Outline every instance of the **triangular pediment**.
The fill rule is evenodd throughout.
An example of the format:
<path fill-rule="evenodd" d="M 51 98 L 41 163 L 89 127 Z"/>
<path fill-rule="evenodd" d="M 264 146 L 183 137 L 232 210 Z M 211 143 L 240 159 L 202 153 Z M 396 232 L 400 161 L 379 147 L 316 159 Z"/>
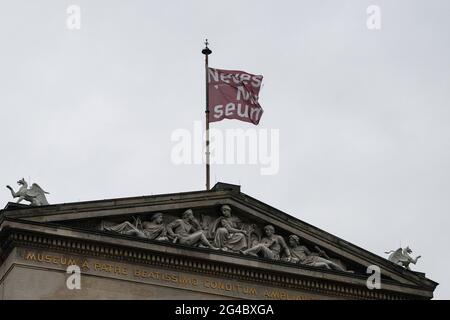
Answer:
<path fill-rule="evenodd" d="M 263 261 L 277 265 L 306 270 L 317 276 L 327 275 L 336 279 L 340 277 L 363 279 L 368 277 L 367 266 L 377 266 L 381 269 L 382 281 L 391 285 L 398 284 L 415 289 L 428 288 L 432 291 L 437 284 L 420 273 L 409 271 L 382 258 L 274 208 L 241 192 L 238 186 L 218 184 L 213 190 L 149 196 L 46 206 L 35 208 L 11 205 L 1 212 L 5 219 L 19 220 L 50 226 L 60 226 L 68 230 L 94 233 L 105 239 L 126 239 L 132 242 L 156 244 L 160 247 L 181 247 L 186 250 L 208 252 L 233 258 Z M 266 229 L 273 229 L 275 235 L 268 234 Z"/>

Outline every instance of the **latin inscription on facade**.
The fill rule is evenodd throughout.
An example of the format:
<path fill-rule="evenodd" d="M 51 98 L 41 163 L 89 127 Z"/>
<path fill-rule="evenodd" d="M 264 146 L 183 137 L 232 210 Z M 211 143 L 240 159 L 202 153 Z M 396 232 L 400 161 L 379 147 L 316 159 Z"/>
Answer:
<path fill-rule="evenodd" d="M 285 290 L 274 288 L 264 288 L 218 279 L 167 272 L 139 266 L 134 266 L 130 267 L 125 265 L 70 256 L 46 253 L 36 251 L 26 250 L 22 252 L 21 257 L 26 261 L 65 269 L 70 265 L 75 265 L 79 266 L 83 274 L 107 274 L 114 276 L 146 282 L 151 282 L 155 284 L 201 291 L 214 292 L 218 294 L 245 297 L 251 299 L 303 300 L 309 300 L 313 298 L 304 295 L 294 294 Z"/>

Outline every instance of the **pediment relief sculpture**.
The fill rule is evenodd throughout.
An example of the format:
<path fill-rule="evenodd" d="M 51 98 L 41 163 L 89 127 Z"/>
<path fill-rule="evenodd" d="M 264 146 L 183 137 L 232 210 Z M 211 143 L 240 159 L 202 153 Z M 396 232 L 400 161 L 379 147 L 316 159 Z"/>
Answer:
<path fill-rule="evenodd" d="M 195 246 L 201 246 L 208 247 L 212 249 L 219 249 L 213 245 L 209 241 L 206 236 L 206 232 L 202 228 L 200 222 L 195 218 L 192 210 L 189 209 L 182 213 L 182 217 L 171 222 L 166 226 L 168 234 L 173 243 L 178 243 L 186 245 Z"/>
<path fill-rule="evenodd" d="M 291 253 L 290 261 L 296 263 L 318 267 L 342 271 L 347 271 L 339 260 L 334 261 L 322 250 L 316 246 L 315 248 L 318 252 L 312 252 L 305 246 L 300 244 L 300 240 L 298 236 L 294 235 L 290 235 L 289 238 L 290 253 Z"/>
<path fill-rule="evenodd" d="M 104 230 L 119 233 L 121 234 L 135 236 L 148 239 L 153 240 L 163 241 L 168 240 L 166 228 L 163 222 L 163 213 L 154 213 L 149 221 L 142 222 L 140 218 L 135 218 L 134 225 L 128 221 L 118 224 L 113 224 L 102 221 L 101 229 Z"/>
<path fill-rule="evenodd" d="M 260 241 L 261 233 L 258 229 L 255 224 L 244 223 L 237 217 L 231 215 L 231 207 L 227 205 L 223 205 L 220 210 L 222 215 L 214 221 L 212 225 L 208 229 L 208 234 L 211 239 L 214 239 L 214 245 L 224 251 L 230 251 L 239 252 Z"/>
<path fill-rule="evenodd" d="M 134 222 L 126 221 L 117 223 L 102 221 L 100 230 L 159 241 L 164 241 L 186 245 L 230 252 L 238 254 L 259 257 L 272 260 L 277 260 L 296 264 L 323 268 L 341 271 L 348 271 L 341 261 L 331 258 L 319 248 L 315 246 L 316 252 L 312 252 L 304 245 L 300 245 L 300 238 L 296 235 L 291 235 L 287 238 L 276 233 L 275 227 L 271 225 L 260 226 L 256 223 L 245 221 L 234 215 L 230 206 L 221 205 L 219 217 L 208 214 L 201 215 L 200 220 L 195 217 L 192 209 L 185 210 L 178 219 L 162 213 L 156 213 L 151 216 L 149 221 L 143 221 L 139 218 L 133 217 Z"/>
<path fill-rule="evenodd" d="M 266 225 L 264 228 L 265 235 L 260 242 L 249 248 L 245 250 L 241 251 L 242 254 L 247 255 L 259 256 L 265 258 L 274 260 L 278 260 L 291 261 L 291 256 L 290 251 L 283 237 L 279 235 L 275 234 L 275 228 L 271 225 Z"/>

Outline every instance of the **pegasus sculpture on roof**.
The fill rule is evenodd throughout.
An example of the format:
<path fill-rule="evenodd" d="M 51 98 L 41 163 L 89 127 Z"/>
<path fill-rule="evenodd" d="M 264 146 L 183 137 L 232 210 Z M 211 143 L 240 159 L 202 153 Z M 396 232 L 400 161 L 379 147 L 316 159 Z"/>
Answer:
<path fill-rule="evenodd" d="M 411 250 L 408 245 L 406 248 L 402 249 L 403 248 L 399 248 L 396 250 L 392 250 L 384 253 L 386 254 L 390 254 L 388 258 L 388 260 L 409 270 L 411 270 L 409 266 L 411 264 L 416 264 L 418 260 L 418 259 L 422 257 L 420 255 L 415 258 L 411 257 L 412 250 Z"/>
<path fill-rule="evenodd" d="M 31 188 L 28 188 L 28 184 L 23 177 L 22 179 L 17 182 L 20 187 L 16 193 L 10 185 L 6 186 L 11 192 L 13 198 L 19 198 L 17 204 L 24 200 L 30 202 L 30 205 L 35 206 L 49 205 L 47 200 L 45 194 L 50 194 L 43 190 L 38 184 L 34 183 L 32 184 Z"/>

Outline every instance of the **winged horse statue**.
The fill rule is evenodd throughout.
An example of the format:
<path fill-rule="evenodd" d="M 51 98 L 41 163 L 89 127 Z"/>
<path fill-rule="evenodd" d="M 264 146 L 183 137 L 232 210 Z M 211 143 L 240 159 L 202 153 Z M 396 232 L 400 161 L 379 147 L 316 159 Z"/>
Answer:
<path fill-rule="evenodd" d="M 416 264 L 418 260 L 418 259 L 422 257 L 420 255 L 413 259 L 410 255 L 412 252 L 408 245 L 406 248 L 402 249 L 403 248 L 399 248 L 396 250 L 392 250 L 388 252 L 385 252 L 385 254 L 390 254 L 388 258 L 388 260 L 409 270 L 411 270 L 409 266 L 412 262 L 412 264 Z"/>
<path fill-rule="evenodd" d="M 24 178 L 23 178 L 16 183 L 21 187 L 16 193 L 10 185 L 6 186 L 11 192 L 13 198 L 19 198 L 17 204 L 24 200 L 30 202 L 30 205 L 35 206 L 49 205 L 47 200 L 45 194 L 50 194 L 43 190 L 38 184 L 34 183 L 32 185 L 28 190 L 28 185 Z"/>

